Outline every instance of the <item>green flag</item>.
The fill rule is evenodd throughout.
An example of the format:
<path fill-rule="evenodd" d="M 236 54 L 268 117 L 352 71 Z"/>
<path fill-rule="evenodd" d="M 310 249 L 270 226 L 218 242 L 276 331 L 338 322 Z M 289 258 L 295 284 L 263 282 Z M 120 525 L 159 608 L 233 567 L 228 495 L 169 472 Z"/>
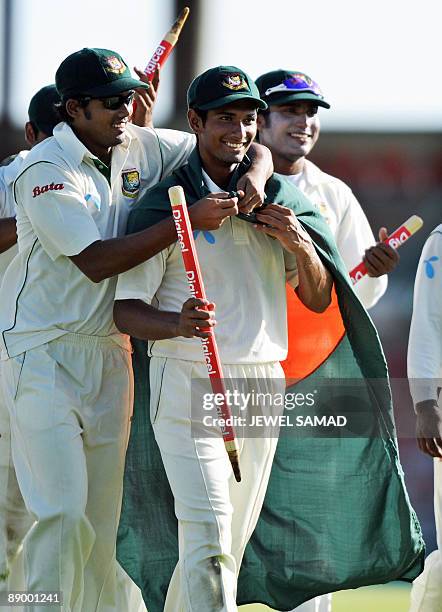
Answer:
<path fill-rule="evenodd" d="M 345 333 L 324 362 L 312 373 L 287 391 L 307 394 L 317 391 L 318 398 L 310 408 L 309 416 L 339 415 L 347 419 L 348 426 L 341 431 L 310 427 L 300 428 L 300 433 L 281 432 L 262 512 L 243 559 L 238 584 L 238 604 L 260 602 L 279 610 L 289 610 L 314 596 L 329 592 L 397 580 L 412 581 L 423 569 L 424 545 L 419 524 L 408 498 L 398 455 L 387 369 L 377 333 L 368 315 L 351 288 L 348 275 L 326 223 L 301 192 L 282 177 L 274 174 L 266 186 L 267 201 L 291 207 L 309 234 L 322 260 L 334 277 L 335 288 Z M 135 406 L 126 463 L 123 504 L 117 543 L 117 559 L 141 589 L 149 612 L 162 612 L 169 581 L 178 559 L 177 521 L 174 512 L 174 502 L 150 423 L 147 343 L 134 340 Z M 187 164 L 149 191 L 130 214 L 128 233 L 139 231 L 172 214 L 167 192 L 170 186 L 182 185 L 189 205 L 207 195 L 196 150 Z M 242 163 L 232 179 L 232 189 L 244 169 Z"/>

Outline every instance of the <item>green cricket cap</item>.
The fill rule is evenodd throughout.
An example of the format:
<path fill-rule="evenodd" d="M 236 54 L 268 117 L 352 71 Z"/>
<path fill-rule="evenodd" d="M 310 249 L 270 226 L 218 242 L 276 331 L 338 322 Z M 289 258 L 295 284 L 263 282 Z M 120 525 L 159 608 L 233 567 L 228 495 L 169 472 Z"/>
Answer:
<path fill-rule="evenodd" d="M 304 101 L 308 101 L 325 108 L 330 108 L 330 104 L 326 102 L 318 84 L 307 75 L 299 71 L 292 71 L 279 69 L 263 74 L 256 79 L 256 84 L 259 90 L 261 98 L 266 101 L 268 105 L 281 105 L 291 102 Z"/>
<path fill-rule="evenodd" d="M 40 89 L 31 99 L 28 110 L 29 120 L 36 126 L 39 131 L 43 132 L 49 136 L 52 135 L 54 127 L 60 122 L 60 119 L 57 111 L 54 105 L 60 102 L 60 97 L 56 88 L 55 84 L 51 84 Z"/>
<path fill-rule="evenodd" d="M 245 72 L 234 66 L 219 66 L 206 71 L 194 79 L 190 85 L 187 94 L 187 102 L 189 108 L 197 108 L 201 110 L 210 110 L 224 106 L 240 100 L 250 100 L 254 102 L 256 107 L 262 110 L 266 109 L 267 105 L 260 97 L 258 89 L 255 83 Z"/>
<path fill-rule="evenodd" d="M 127 65 L 119 54 L 111 50 L 98 48 L 84 48 L 66 57 L 60 65 L 56 73 L 55 81 L 57 89 L 61 97 L 66 100 L 71 97 L 81 96 L 102 97 L 115 95 L 127 90 L 139 88 L 146 88 L 150 86 L 141 81 L 133 78 Z"/>

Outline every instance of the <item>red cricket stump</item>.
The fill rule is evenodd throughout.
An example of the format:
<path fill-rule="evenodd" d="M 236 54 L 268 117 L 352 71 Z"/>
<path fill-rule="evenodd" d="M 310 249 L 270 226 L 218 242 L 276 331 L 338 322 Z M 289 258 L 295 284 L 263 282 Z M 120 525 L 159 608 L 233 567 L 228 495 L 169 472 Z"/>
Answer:
<path fill-rule="evenodd" d="M 157 47 L 153 55 L 145 68 L 144 72 L 147 76 L 149 81 L 152 81 L 154 76 L 155 70 L 158 64 L 161 66 L 164 64 L 178 40 L 182 29 L 190 11 L 189 7 L 185 7 L 180 14 L 169 31 L 165 34 L 164 38 Z"/>
<path fill-rule="evenodd" d="M 222 368 L 214 332 L 210 329 L 208 338 L 202 338 L 203 351 L 213 393 L 223 395 L 224 402 L 216 402 L 218 416 L 224 423 L 221 430 L 226 450 L 237 482 L 241 482 L 241 474 L 239 464 L 239 449 L 234 430 L 232 414 L 226 400 L 226 391 L 223 378 Z M 207 299 L 200 268 L 184 193 L 181 185 L 169 188 L 169 194 L 173 215 L 190 291 L 192 296 L 201 299 Z"/>
<path fill-rule="evenodd" d="M 423 221 L 418 215 L 412 215 L 407 221 L 386 238 L 385 243 L 396 249 L 400 247 L 405 242 L 423 226 Z M 368 273 L 365 264 L 362 262 L 354 268 L 350 273 L 350 277 L 353 284 L 355 284 Z"/>

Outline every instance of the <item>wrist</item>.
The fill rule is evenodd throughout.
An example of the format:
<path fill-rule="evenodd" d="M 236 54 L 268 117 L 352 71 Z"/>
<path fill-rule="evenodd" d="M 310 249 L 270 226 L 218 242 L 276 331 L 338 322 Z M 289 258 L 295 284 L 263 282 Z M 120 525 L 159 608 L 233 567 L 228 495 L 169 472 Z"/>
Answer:
<path fill-rule="evenodd" d="M 170 338 L 174 338 L 180 336 L 180 320 L 181 314 L 177 312 L 171 312 L 169 318 L 169 330 Z"/>
<path fill-rule="evenodd" d="M 298 240 L 294 240 L 289 243 L 287 250 L 292 253 L 296 255 L 300 262 L 309 261 L 313 259 L 317 259 L 316 251 L 314 247 L 310 241 L 298 237 Z"/>

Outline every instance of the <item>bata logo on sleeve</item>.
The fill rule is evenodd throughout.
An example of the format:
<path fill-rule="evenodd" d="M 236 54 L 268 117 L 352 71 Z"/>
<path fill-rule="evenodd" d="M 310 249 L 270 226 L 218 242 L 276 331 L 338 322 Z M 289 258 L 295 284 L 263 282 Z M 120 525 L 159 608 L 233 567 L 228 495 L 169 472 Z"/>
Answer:
<path fill-rule="evenodd" d="M 35 186 L 33 189 L 33 198 L 34 198 L 49 191 L 58 190 L 63 190 L 64 188 L 64 184 L 62 183 L 56 183 L 52 182 L 51 184 L 42 186 Z"/>

